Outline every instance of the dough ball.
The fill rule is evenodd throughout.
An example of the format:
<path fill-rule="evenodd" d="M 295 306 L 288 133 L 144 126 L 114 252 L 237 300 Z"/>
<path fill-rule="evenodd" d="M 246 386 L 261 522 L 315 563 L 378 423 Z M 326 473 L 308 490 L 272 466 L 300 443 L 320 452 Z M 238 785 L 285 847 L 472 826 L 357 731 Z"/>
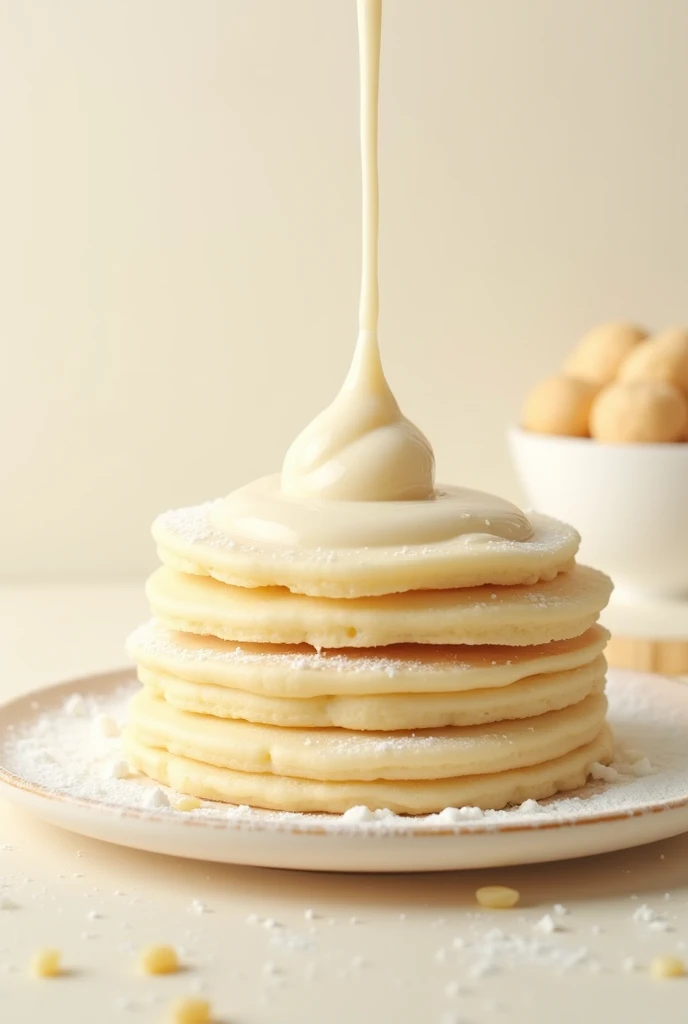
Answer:
<path fill-rule="evenodd" d="M 522 424 L 525 429 L 538 433 L 583 437 L 589 435 L 589 415 L 592 403 L 597 392 L 597 387 L 588 381 L 561 375 L 544 380 L 534 387 L 525 400 L 522 417 Z"/>
<path fill-rule="evenodd" d="M 647 337 L 648 332 L 642 328 L 630 324 L 614 323 L 596 327 L 583 336 L 573 352 L 564 364 L 566 374 L 596 383 L 601 387 L 615 379 L 621 365 L 632 350 Z"/>
<path fill-rule="evenodd" d="M 590 418 L 590 430 L 593 437 L 602 442 L 615 443 L 642 443 L 675 442 L 685 438 L 688 427 L 688 401 L 678 389 L 666 383 L 655 381 L 615 382 L 601 391 L 593 403 Z"/>
<path fill-rule="evenodd" d="M 660 381 L 673 385 L 688 395 L 688 330 L 680 328 L 672 328 L 657 334 L 636 347 L 622 364 L 618 378 L 623 381 L 649 380 Z"/>

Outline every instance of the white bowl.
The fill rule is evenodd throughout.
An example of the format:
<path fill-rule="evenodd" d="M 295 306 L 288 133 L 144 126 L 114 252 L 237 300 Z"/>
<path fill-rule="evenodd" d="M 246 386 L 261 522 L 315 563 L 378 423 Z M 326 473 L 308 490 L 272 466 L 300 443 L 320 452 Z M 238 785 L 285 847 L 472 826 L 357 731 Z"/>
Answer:
<path fill-rule="evenodd" d="M 608 573 L 620 590 L 642 597 L 688 598 L 688 443 L 610 445 L 587 439 L 541 435 L 513 427 L 509 433 L 510 448 L 516 471 L 532 508 L 572 524 L 583 535 L 579 559 Z"/>

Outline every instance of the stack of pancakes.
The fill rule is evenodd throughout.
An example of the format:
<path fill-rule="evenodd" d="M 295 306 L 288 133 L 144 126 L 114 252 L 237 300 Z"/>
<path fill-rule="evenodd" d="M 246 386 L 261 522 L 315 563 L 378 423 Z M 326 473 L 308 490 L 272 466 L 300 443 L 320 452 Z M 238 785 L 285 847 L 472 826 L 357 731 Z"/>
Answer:
<path fill-rule="evenodd" d="M 214 526 L 214 503 L 161 516 L 153 527 L 163 564 L 149 580 L 147 592 L 154 619 L 134 632 L 128 643 L 144 687 L 133 699 L 125 741 L 131 765 L 178 791 L 198 797 L 279 810 L 337 813 L 358 805 L 408 814 L 434 813 L 448 807 L 498 808 L 582 786 L 593 763 L 610 761 L 612 749 L 604 692 L 606 631 L 595 623 L 611 592 L 611 582 L 602 574 L 574 563 L 579 538 L 573 530 L 543 516 L 532 517 L 533 537 L 527 543 L 476 535 L 418 549 L 302 552 L 242 544 Z M 418 578 L 426 589 L 411 589 Z"/>

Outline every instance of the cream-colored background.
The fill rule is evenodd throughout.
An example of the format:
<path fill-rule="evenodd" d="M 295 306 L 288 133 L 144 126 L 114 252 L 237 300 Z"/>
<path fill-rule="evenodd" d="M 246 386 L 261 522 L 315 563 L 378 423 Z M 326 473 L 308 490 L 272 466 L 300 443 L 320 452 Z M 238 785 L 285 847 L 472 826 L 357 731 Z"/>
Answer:
<path fill-rule="evenodd" d="M 147 525 L 158 509 L 211 497 L 277 465 L 287 441 L 338 386 L 355 336 L 359 257 L 356 26 L 353 0 L 0 0 L 0 447 L 0 574 L 8 578 L 130 576 L 143 573 L 154 558 Z M 389 375 L 405 409 L 435 441 L 441 478 L 514 492 L 502 435 L 528 383 L 553 368 L 580 330 L 601 319 L 628 315 L 658 325 L 685 320 L 688 131 L 686 127 L 688 5 L 682 0 L 515 0 L 387 0 L 385 15 L 381 112 L 382 232 L 382 336 Z"/>

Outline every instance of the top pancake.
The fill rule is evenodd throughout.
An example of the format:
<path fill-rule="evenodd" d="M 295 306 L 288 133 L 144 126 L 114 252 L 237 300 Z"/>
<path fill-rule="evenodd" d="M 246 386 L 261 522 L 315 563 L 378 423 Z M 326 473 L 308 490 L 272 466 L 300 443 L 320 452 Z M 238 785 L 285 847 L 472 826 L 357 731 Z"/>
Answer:
<path fill-rule="evenodd" d="M 181 572 L 210 577 L 237 587 L 285 587 L 295 593 L 318 597 L 351 598 L 399 593 L 412 590 L 442 590 L 491 584 L 507 586 L 549 580 L 571 567 L 581 539 L 574 528 L 541 514 L 528 514 L 534 533 L 529 541 L 508 540 L 485 534 L 467 534 L 445 541 L 420 545 L 335 549 L 279 546 L 274 544 L 247 543 L 227 535 L 213 524 L 214 501 L 203 505 L 171 511 L 158 517 L 152 527 L 162 563 Z"/>
<path fill-rule="evenodd" d="M 609 599 L 612 583 L 603 573 L 582 566 L 532 586 L 476 587 L 453 590 L 415 591 L 378 597 L 339 599 L 307 597 L 279 587 L 251 589 L 223 584 L 210 578 L 181 574 L 163 565 L 149 579 L 146 592 L 153 614 L 169 629 L 214 636 L 241 642 L 288 644 L 307 643 L 316 648 L 379 647 L 401 643 L 434 644 L 488 644 L 526 646 L 579 636 L 591 627 Z"/>

